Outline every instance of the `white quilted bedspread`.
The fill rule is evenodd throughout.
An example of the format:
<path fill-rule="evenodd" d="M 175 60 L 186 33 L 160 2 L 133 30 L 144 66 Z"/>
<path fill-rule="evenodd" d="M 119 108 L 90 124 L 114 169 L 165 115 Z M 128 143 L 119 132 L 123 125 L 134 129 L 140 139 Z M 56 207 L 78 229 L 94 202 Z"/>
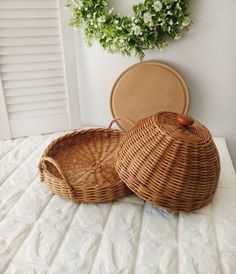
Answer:
<path fill-rule="evenodd" d="M 106 274 L 130 274 L 134 273 L 151 274 L 156 273 L 171 274 L 179 273 L 184 274 L 201 273 L 206 274 L 227 273 L 236 274 L 236 177 L 225 142 L 223 138 L 214 138 L 220 153 L 222 168 L 219 188 L 212 204 L 196 212 L 189 214 L 167 214 L 134 196 L 130 196 L 110 204 L 93 205 L 77 204 L 73 202 L 64 200 L 50 193 L 44 184 L 39 181 L 37 165 L 40 156 L 45 146 L 61 134 L 54 134 L 0 142 L 0 273 L 19 273 L 26 274 L 30 273 L 81 274 L 87 273 Z"/>

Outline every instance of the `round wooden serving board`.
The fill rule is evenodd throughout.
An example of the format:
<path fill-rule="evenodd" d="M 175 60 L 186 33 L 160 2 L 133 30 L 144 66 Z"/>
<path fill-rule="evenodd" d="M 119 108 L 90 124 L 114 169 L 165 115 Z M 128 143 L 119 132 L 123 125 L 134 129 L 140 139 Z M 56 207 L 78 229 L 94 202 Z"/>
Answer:
<path fill-rule="evenodd" d="M 178 72 L 170 66 L 156 61 L 146 61 L 134 65 L 130 67 L 121 74 L 115 83 L 113 87 L 110 101 L 111 111 L 114 118 L 119 117 L 127 118 L 135 122 L 152 115 L 160 111 L 169 111 L 181 114 L 186 114 L 189 107 L 189 91 L 186 82 Z M 126 130 L 130 128 L 130 124 L 121 120 L 117 122 L 121 129 Z"/>

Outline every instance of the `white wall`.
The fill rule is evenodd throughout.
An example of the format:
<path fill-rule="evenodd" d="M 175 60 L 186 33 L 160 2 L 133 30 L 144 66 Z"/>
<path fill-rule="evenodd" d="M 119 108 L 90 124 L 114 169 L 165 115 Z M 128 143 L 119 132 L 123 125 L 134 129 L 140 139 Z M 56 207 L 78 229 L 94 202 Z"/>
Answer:
<path fill-rule="evenodd" d="M 199 0 L 195 1 L 191 0 L 192 18 L 194 23 L 189 31 L 182 40 L 172 43 L 165 51 L 161 52 L 157 50 L 147 51 L 145 60 L 159 60 L 174 66 L 184 77 L 188 82 L 190 90 L 190 115 L 199 120 L 207 126 L 215 136 L 225 136 L 236 167 L 236 73 L 236 38 L 235 34 L 236 20 L 236 0 Z M 78 44 L 79 86 L 82 117 L 82 124 L 107 126 L 111 119 L 111 115 L 109 105 L 109 98 L 113 83 L 122 71 L 134 63 L 139 62 L 134 58 L 124 57 L 120 55 L 112 55 L 105 53 L 98 44 L 89 49 L 83 39 L 82 34 L 78 31 Z M 118 3 L 118 1 L 113 0 L 114 6 L 124 13 L 130 13 L 132 3 L 141 2 L 136 0 L 129 1 L 129 7 L 127 7 L 127 1 L 123 0 Z"/>

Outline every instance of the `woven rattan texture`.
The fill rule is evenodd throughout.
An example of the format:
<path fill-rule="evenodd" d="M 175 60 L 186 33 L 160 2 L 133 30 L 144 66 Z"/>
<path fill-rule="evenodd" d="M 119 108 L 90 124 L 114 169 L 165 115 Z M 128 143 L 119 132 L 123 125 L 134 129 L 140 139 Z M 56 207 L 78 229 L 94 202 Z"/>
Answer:
<path fill-rule="evenodd" d="M 199 123 L 195 121 L 192 127 L 181 128 L 178 123 L 176 118 L 177 114 L 169 113 L 160 113 L 141 121 L 128 131 L 119 148 L 115 156 L 115 167 L 120 177 L 134 193 L 145 200 L 172 211 L 189 211 L 201 208 L 211 201 L 217 187 L 220 171 L 220 165 L 218 152 L 210 134 L 208 130 Z"/>
<path fill-rule="evenodd" d="M 47 184 L 48 188 L 54 193 L 64 198 L 78 202 L 91 203 L 109 202 L 127 195 L 131 192 L 126 185 L 120 180 L 113 166 L 113 159 L 114 153 L 125 134 L 119 130 L 114 130 L 110 129 L 89 129 L 70 133 L 55 140 L 47 147 L 42 156 L 39 165 L 41 181 Z"/>

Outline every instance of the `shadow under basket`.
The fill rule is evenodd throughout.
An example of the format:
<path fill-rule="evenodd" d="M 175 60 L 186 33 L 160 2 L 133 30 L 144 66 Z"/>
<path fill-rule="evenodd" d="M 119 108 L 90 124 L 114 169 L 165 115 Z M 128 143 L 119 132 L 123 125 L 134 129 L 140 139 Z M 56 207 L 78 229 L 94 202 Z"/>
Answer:
<path fill-rule="evenodd" d="M 91 203 L 96 203 L 109 202 L 123 197 L 131 193 L 129 189 L 119 178 L 113 166 L 113 161 L 114 153 L 124 136 L 124 132 L 119 130 L 111 129 L 113 121 L 107 129 L 91 129 L 74 132 L 61 137 L 52 142 L 45 150 L 39 162 L 40 178 L 48 187 L 54 193 L 64 198 L 78 202 Z"/>

